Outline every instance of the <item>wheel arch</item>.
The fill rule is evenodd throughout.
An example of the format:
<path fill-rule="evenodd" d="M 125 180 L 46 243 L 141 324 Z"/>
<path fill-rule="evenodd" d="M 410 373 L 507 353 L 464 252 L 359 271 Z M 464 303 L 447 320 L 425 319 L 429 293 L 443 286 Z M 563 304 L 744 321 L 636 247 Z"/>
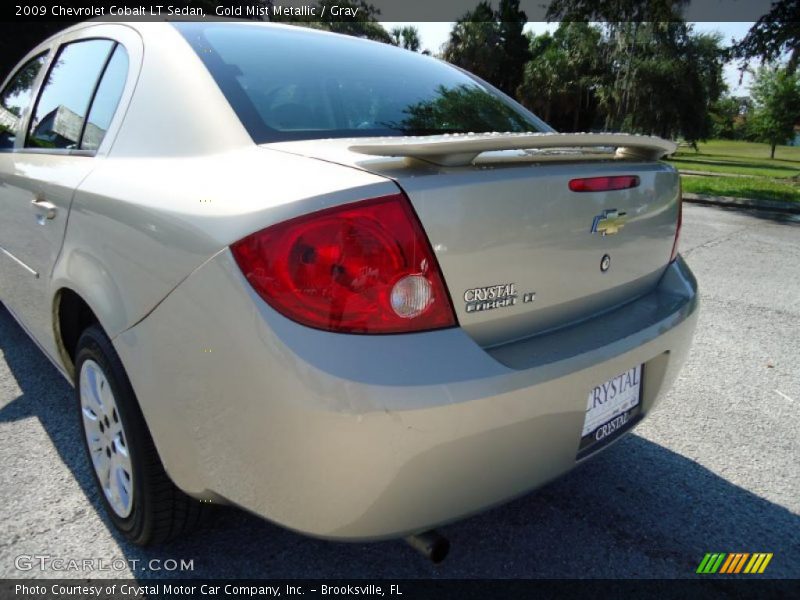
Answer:
<path fill-rule="evenodd" d="M 80 293 L 69 287 L 62 287 L 54 294 L 53 309 L 53 318 L 54 336 L 60 360 L 70 378 L 75 382 L 75 358 L 78 340 L 84 330 L 95 323 L 105 330 L 95 311 Z"/>

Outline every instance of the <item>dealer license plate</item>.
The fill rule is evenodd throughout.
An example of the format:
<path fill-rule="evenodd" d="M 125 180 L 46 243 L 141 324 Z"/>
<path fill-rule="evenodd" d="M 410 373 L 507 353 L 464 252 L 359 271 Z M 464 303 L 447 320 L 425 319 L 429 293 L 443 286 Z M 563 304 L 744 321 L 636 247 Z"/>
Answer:
<path fill-rule="evenodd" d="M 601 445 L 609 441 L 633 425 L 639 415 L 642 377 L 642 366 L 638 365 L 593 388 L 589 393 L 578 455 L 580 457 L 596 445 Z"/>

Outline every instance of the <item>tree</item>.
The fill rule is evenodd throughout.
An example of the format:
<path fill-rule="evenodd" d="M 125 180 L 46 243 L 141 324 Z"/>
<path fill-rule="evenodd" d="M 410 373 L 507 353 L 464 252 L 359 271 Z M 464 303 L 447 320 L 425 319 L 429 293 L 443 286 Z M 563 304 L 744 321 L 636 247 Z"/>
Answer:
<path fill-rule="evenodd" d="M 443 51 L 444 59 L 473 73 L 493 84 L 509 95 L 513 96 L 522 79 L 524 66 L 529 58 L 528 41 L 522 30 L 526 22 L 526 14 L 519 9 L 519 0 L 501 0 L 497 13 L 486 0 L 482 0 L 473 10 L 468 12 L 456 22 Z"/>
<path fill-rule="evenodd" d="M 522 32 L 527 20 L 527 15 L 519 8 L 520 0 L 500 0 L 496 17 L 499 22 L 499 35 L 502 52 L 500 68 L 500 76 L 496 84 L 499 88 L 513 97 L 522 80 L 524 67 L 530 58 L 528 37 Z"/>
<path fill-rule="evenodd" d="M 614 23 L 606 25 L 609 31 L 609 62 L 615 75 L 608 86 L 601 90 L 601 105 L 606 113 L 606 127 L 670 137 L 682 135 L 690 142 L 707 138 L 711 132 L 711 122 L 708 112 L 711 104 L 717 100 L 724 89 L 722 74 L 724 53 L 717 35 L 697 35 L 692 31 L 692 27 L 681 21 L 643 23 Z"/>
<path fill-rule="evenodd" d="M 600 112 L 605 115 L 603 127 L 607 129 L 621 129 L 672 137 L 681 134 L 691 141 L 705 138 L 711 131 L 710 106 L 717 100 L 724 89 L 722 70 L 725 54 L 718 36 L 698 35 L 683 21 L 682 12 L 690 0 L 554 0 L 548 5 L 547 20 L 604 22 L 604 44 L 597 49 L 607 70 L 607 76 L 596 84 L 594 91 Z"/>
<path fill-rule="evenodd" d="M 750 97 L 732 96 L 727 95 L 714 102 L 709 110 L 712 123 L 712 137 L 726 139 L 740 139 L 744 137 L 748 115 L 752 107 Z"/>
<path fill-rule="evenodd" d="M 749 61 L 757 57 L 762 63 L 778 60 L 786 51 L 790 54 L 786 69 L 789 74 L 795 73 L 800 59 L 800 0 L 779 0 L 773 4 L 771 10 L 756 22 L 743 39 L 735 43 L 732 49 L 734 57 L 744 60 L 743 72 Z"/>
<path fill-rule="evenodd" d="M 532 59 L 526 64 L 523 75 L 523 81 L 519 87 L 517 97 L 524 105 L 539 115 L 549 124 L 560 130 L 564 130 L 564 123 L 559 110 L 562 106 L 559 100 L 566 94 L 560 74 L 564 72 L 566 65 L 566 58 L 564 50 L 557 45 L 549 32 L 539 36 L 532 36 L 530 42 L 530 50 Z"/>
<path fill-rule="evenodd" d="M 678 106 L 678 117 L 677 124 L 672 133 L 673 138 L 679 132 L 688 141 L 693 143 L 711 136 L 713 123 L 711 116 L 711 110 L 714 104 L 727 89 L 723 77 L 723 68 L 726 54 L 721 45 L 721 37 L 717 34 L 695 34 L 689 26 L 684 34 L 683 45 L 677 48 L 675 59 L 678 63 L 678 73 L 680 85 L 674 88 L 678 91 L 673 100 Z"/>
<path fill-rule="evenodd" d="M 597 21 L 622 23 L 645 22 L 659 22 L 680 21 L 682 9 L 689 4 L 691 0 L 552 0 L 548 6 L 545 18 L 549 21 Z"/>
<path fill-rule="evenodd" d="M 518 97 L 521 102 L 539 114 L 550 124 L 560 130 L 574 131 L 590 129 L 593 124 L 597 106 L 597 91 L 607 77 L 608 65 L 603 64 L 602 57 L 603 40 L 600 29 L 581 22 L 569 23 L 561 24 L 552 37 L 549 33 L 531 37 L 529 50 L 532 58 L 525 66 L 522 84 L 518 88 Z"/>
<path fill-rule="evenodd" d="M 491 6 L 484 0 L 455 23 L 448 40 L 443 50 L 443 58 L 450 63 L 463 68 L 490 82 L 496 82 L 499 78 L 499 64 L 502 51 L 500 47 L 500 34 Z"/>
<path fill-rule="evenodd" d="M 769 143 L 771 147 L 770 158 L 774 158 L 776 146 L 787 142 L 794 135 L 794 126 L 800 119 L 800 77 L 795 73 L 791 73 L 785 68 L 776 68 L 762 65 L 756 72 L 750 90 L 755 106 L 755 110 L 750 125 L 758 140 Z"/>
<path fill-rule="evenodd" d="M 408 50 L 415 51 L 419 51 L 421 43 L 420 41 L 418 29 L 413 26 L 405 26 L 404 28 L 396 27 L 391 30 L 391 35 L 393 44 Z"/>
<path fill-rule="evenodd" d="M 578 22 L 563 22 L 552 36 L 537 36 L 532 39 L 530 49 L 533 58 L 525 67 L 523 83 L 519 89 L 519 99 L 560 130 L 573 131 L 597 128 L 655 134 L 665 137 L 683 136 L 690 142 L 709 137 L 712 125 L 708 110 L 724 90 L 722 71 L 724 55 L 719 36 L 695 33 L 685 22 L 634 22 L 608 22 L 601 28 Z"/>

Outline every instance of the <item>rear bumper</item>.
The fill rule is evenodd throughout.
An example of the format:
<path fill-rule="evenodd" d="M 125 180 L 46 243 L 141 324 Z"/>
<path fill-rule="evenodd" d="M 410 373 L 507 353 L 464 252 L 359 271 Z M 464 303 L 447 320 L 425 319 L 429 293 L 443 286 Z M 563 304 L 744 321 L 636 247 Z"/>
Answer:
<path fill-rule="evenodd" d="M 285 526 L 314 536 L 350 539 L 377 539 L 398 536 L 454 520 L 522 494 L 575 467 L 588 390 L 637 364 L 645 364 L 641 412 L 646 416 L 677 374 L 689 348 L 697 316 L 696 281 L 681 258 L 669 266 L 656 291 L 624 307 L 576 327 L 486 351 L 459 329 L 394 336 L 357 336 L 326 333 L 299 326 L 278 315 L 253 294 L 226 250 L 189 277 L 146 320 L 114 339 L 168 472 L 179 487 L 196 496 L 228 501 Z"/>

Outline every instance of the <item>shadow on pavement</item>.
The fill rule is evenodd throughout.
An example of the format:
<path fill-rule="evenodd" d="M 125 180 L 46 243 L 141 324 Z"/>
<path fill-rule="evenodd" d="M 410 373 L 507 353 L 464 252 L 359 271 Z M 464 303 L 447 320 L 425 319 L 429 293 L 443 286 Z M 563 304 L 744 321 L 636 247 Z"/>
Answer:
<path fill-rule="evenodd" d="M 800 572 L 800 517 L 730 482 L 693 461 L 635 435 L 628 436 L 599 457 L 539 491 L 485 513 L 443 528 L 454 546 L 450 556 L 439 568 L 430 565 L 399 541 L 365 544 L 336 543 L 306 538 L 234 509 L 222 508 L 214 520 L 189 538 L 146 550 L 126 543 L 112 529 L 102 510 L 81 445 L 72 390 L 0 304 L 0 348 L 23 394 L 0 409 L 0 423 L 11 423 L 30 417 L 36 417 L 87 499 L 100 516 L 126 558 L 145 562 L 152 557 L 194 560 L 192 573 L 147 573 L 139 577 L 278 578 L 312 577 L 349 578 L 483 577 L 487 578 L 584 577 L 691 577 L 705 552 L 774 552 L 768 573 L 773 577 L 797 577 Z M 92 556 L 90 539 L 86 540 L 87 555 Z M 43 487 L 59 483 L 42 481 Z"/>

